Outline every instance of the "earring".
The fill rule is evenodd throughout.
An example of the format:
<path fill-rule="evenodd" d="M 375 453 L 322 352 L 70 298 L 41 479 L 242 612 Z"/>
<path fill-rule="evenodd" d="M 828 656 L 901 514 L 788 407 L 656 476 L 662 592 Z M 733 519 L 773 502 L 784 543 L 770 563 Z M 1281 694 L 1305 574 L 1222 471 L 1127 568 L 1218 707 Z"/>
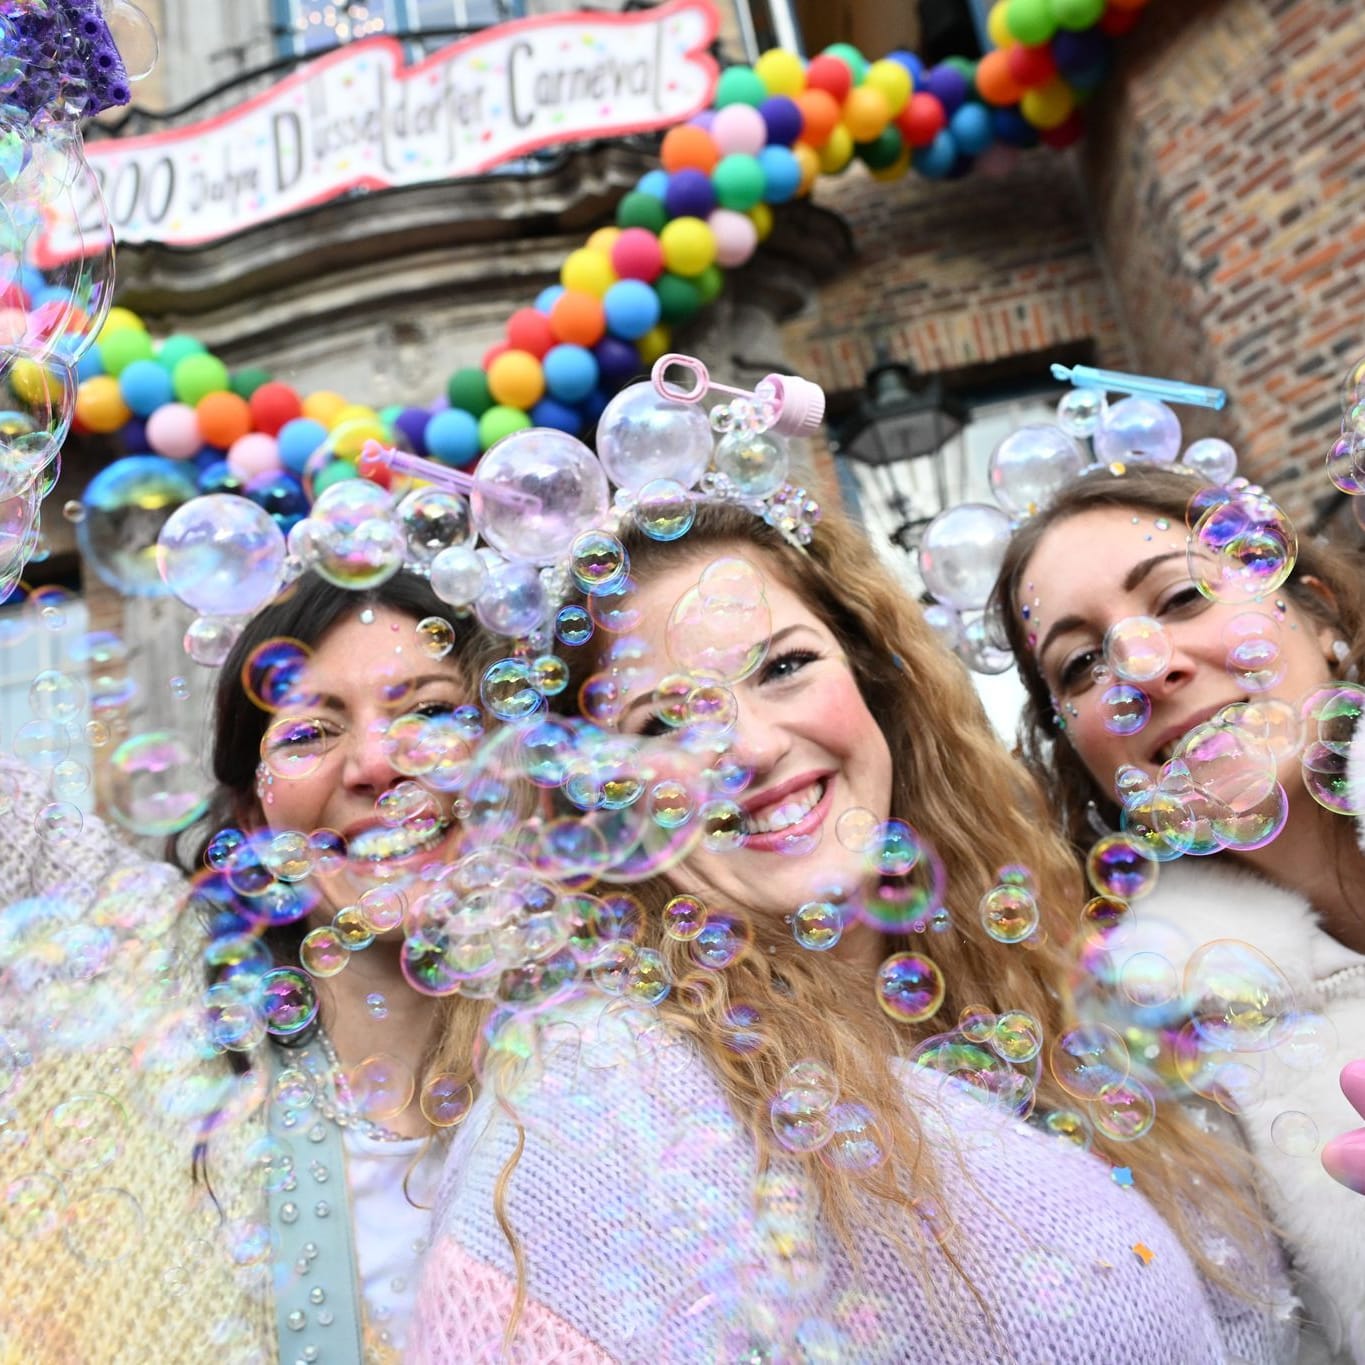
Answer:
<path fill-rule="evenodd" d="M 1350 644 L 1344 639 L 1338 638 L 1331 643 L 1331 651 L 1334 658 L 1338 664 L 1343 663 L 1350 653 Z"/>

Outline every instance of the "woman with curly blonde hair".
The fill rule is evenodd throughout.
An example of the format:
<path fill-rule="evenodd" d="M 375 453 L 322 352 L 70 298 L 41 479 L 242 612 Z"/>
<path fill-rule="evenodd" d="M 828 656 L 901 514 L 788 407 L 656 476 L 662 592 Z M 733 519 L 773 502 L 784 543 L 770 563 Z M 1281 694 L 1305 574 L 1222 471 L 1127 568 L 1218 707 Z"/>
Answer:
<path fill-rule="evenodd" d="M 1084 904 L 1080 877 L 1032 782 L 997 743 L 961 665 L 941 648 L 854 527 L 829 514 L 803 548 L 742 507 L 704 501 L 684 538 L 662 543 L 629 522 L 621 531 L 633 586 L 622 599 L 589 603 L 600 625 L 572 662 L 581 718 L 558 723 L 597 762 L 527 763 L 548 786 L 576 792 L 593 837 L 631 850 L 593 863 L 580 832 L 574 903 L 601 930 L 595 947 L 576 940 L 593 982 L 586 990 L 529 990 L 535 1008 L 499 1008 L 483 1037 L 480 1092 L 448 1155 L 419 1305 L 418 1357 L 427 1360 L 1223 1361 L 1292 1359 L 1293 1343 L 1276 1253 L 1238 1158 L 1128 1079 L 1127 1058 L 1070 1016 L 1067 945 Z M 564 822 L 549 820 L 527 840 L 545 868 Z M 544 729 L 524 735 L 527 754 L 547 753 Z"/>

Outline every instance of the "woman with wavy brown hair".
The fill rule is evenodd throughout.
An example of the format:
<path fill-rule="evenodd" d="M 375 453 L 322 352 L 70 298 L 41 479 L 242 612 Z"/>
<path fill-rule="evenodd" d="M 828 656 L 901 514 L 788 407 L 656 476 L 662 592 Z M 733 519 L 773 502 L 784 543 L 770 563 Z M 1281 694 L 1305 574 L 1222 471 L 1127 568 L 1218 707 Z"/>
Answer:
<path fill-rule="evenodd" d="M 1349 1184 L 1365 1185 L 1356 1108 L 1365 1108 L 1365 1068 L 1358 1062 L 1365 1033 L 1365 922 L 1359 894 L 1365 871 L 1365 731 L 1358 721 L 1365 692 L 1356 684 L 1365 650 L 1365 584 L 1360 558 L 1305 538 L 1292 562 L 1264 548 L 1284 541 L 1279 512 L 1255 490 L 1215 492 L 1179 468 L 1093 469 L 1017 530 L 1003 564 L 995 595 L 1028 695 L 1020 744 L 1072 846 L 1081 858 L 1105 827 L 1128 829 L 1151 858 L 1146 876 L 1156 887 L 1133 907 L 1135 926 L 1103 949 L 1105 998 L 1131 1021 L 1156 973 L 1170 983 L 1150 1061 L 1232 1112 L 1241 1135 L 1264 1170 L 1263 1191 L 1301 1277 L 1298 1288 L 1323 1339 L 1313 1357 L 1365 1362 L 1365 1204 L 1345 1195 L 1322 1168 Z M 1200 995 L 1209 961 L 1221 964 L 1229 991 L 1275 1024 L 1253 1039 L 1231 1032 L 1199 1065 L 1182 1056 L 1182 1000 Z M 1222 578 L 1232 562 L 1215 537 L 1192 534 L 1200 514 L 1227 496 L 1259 557 L 1233 569 L 1281 578 L 1264 594 L 1229 590 Z M 1142 665 L 1134 671 L 1124 641 L 1141 639 Z M 1125 691 L 1123 716 L 1112 713 L 1115 686 Z M 1195 1017 L 1195 1036 L 1210 1033 Z"/>
<path fill-rule="evenodd" d="M 1208 1361 L 1293 1358 L 1276 1254 L 1235 1151 L 1196 1133 L 1178 1109 L 1152 1101 L 1108 1036 L 1076 1027 L 1069 1008 L 1067 944 L 1085 901 L 1077 868 L 1030 780 L 995 741 L 969 682 L 847 521 L 828 515 L 802 547 L 743 507 L 702 501 L 684 538 L 665 543 L 626 523 L 631 588 L 614 602 L 588 602 L 599 627 L 573 658 L 579 718 L 555 723 L 574 745 L 551 764 L 548 729 L 526 733 L 527 770 L 577 796 L 616 859 L 578 849 L 580 912 L 609 928 L 587 954 L 594 989 L 494 1017 L 481 1060 L 482 1090 L 448 1157 L 419 1307 L 419 1358 L 606 1361 L 731 1359 Z M 528 840 L 529 858 L 559 846 L 553 820 Z"/>

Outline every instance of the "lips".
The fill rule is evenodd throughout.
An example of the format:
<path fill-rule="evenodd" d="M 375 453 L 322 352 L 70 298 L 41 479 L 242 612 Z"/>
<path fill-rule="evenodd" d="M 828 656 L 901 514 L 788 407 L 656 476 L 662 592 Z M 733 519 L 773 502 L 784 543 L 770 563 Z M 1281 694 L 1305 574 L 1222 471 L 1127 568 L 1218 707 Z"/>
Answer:
<path fill-rule="evenodd" d="M 744 803 L 745 817 L 744 848 L 756 851 L 776 851 L 790 849 L 794 843 L 815 833 L 824 822 L 832 805 L 832 774 L 808 773 L 753 796 Z"/>
<path fill-rule="evenodd" d="M 374 823 L 361 826 L 348 836 L 348 855 L 353 862 L 366 863 L 374 865 L 396 862 L 431 851 L 441 842 L 450 827 L 449 822 L 420 820 L 394 827 Z"/>
<path fill-rule="evenodd" d="M 1236 698 L 1233 702 L 1225 701 L 1191 714 L 1182 720 L 1168 727 L 1157 737 L 1158 741 L 1156 745 L 1151 751 L 1152 760 L 1159 765 L 1169 760 L 1178 744 L 1191 730 L 1210 721 L 1235 702 L 1244 702 L 1246 698 Z"/>

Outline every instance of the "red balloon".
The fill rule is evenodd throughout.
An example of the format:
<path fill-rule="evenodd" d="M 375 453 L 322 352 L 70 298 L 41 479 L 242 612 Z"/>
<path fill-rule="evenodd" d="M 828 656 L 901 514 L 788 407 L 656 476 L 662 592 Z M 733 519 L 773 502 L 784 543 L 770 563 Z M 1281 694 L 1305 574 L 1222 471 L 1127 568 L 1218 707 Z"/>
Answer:
<path fill-rule="evenodd" d="M 1141 9 L 1131 8 L 1117 8 L 1111 7 L 1106 9 L 1098 24 L 1099 29 L 1109 37 L 1122 37 L 1133 28 L 1141 16 Z"/>
<path fill-rule="evenodd" d="M 273 436 L 288 422 L 302 415 L 302 405 L 298 393 L 290 386 L 278 381 L 268 381 L 257 388 L 248 400 L 250 418 L 255 430 Z"/>
<path fill-rule="evenodd" d="M 612 245 L 611 254 L 612 266 L 621 279 L 633 279 L 652 283 L 663 272 L 664 262 L 661 245 L 655 234 L 642 227 L 629 227 L 622 230 Z"/>
<path fill-rule="evenodd" d="M 927 147 L 946 126 L 947 120 L 943 106 L 937 97 L 926 92 L 914 93 L 902 111 L 894 120 L 908 144 L 915 148 Z"/>
<path fill-rule="evenodd" d="M 1079 110 L 1073 110 L 1066 120 L 1054 127 L 1040 132 L 1040 140 L 1052 148 L 1060 150 L 1070 146 L 1080 139 L 1083 131 L 1083 121 Z"/>
<path fill-rule="evenodd" d="M 823 90 L 831 95 L 842 105 L 853 85 L 853 74 L 847 63 L 835 56 L 821 55 L 811 60 L 806 70 L 806 88 Z"/>
<path fill-rule="evenodd" d="M 506 332 L 509 349 L 520 350 L 541 358 L 557 343 L 548 318 L 533 308 L 526 307 L 515 311 L 507 321 Z"/>
<path fill-rule="evenodd" d="M 1032 89 L 1045 84 L 1057 74 L 1056 64 L 1049 45 L 1044 44 L 1032 47 L 1019 45 L 1008 50 L 1007 57 L 1011 74 L 1019 85 L 1025 89 Z"/>

